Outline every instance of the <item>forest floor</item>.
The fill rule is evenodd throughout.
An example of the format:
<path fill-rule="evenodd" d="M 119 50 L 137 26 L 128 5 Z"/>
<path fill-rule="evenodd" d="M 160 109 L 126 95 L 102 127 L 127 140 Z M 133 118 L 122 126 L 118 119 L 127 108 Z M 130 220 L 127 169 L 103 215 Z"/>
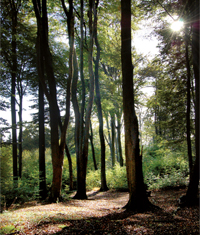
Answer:
<path fill-rule="evenodd" d="M 95 190 L 88 192 L 88 200 L 71 200 L 64 202 L 49 204 L 43 204 L 39 202 L 29 202 L 22 205 L 12 205 L 12 208 L 11 208 L 0 215 L 0 234 L 30 234 L 34 235 L 55 234 L 68 234 L 72 235 L 87 234 L 168 234 L 199 234 L 199 207 L 197 206 L 189 208 L 179 208 L 177 201 L 181 195 L 185 194 L 186 189 L 180 188 L 172 188 L 170 189 L 152 191 L 149 199 L 152 203 L 160 208 L 153 211 L 149 211 L 144 213 L 139 213 L 127 212 L 123 207 L 128 202 L 128 193 L 114 190 L 110 190 L 106 192 L 99 192 Z"/>

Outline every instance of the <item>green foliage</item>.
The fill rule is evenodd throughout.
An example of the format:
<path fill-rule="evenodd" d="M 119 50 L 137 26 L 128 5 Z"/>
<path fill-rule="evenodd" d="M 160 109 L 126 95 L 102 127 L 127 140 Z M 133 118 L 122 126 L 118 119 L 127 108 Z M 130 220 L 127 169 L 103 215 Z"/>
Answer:
<path fill-rule="evenodd" d="M 180 151 L 180 149 L 175 151 L 166 146 L 165 143 L 161 141 L 160 145 L 155 143 L 145 148 L 143 155 L 144 155 L 143 160 L 143 168 L 145 181 L 149 187 L 149 188 L 154 189 L 162 188 L 170 186 L 179 186 L 186 185 L 188 180 L 188 163 L 186 159 L 185 153 Z"/>
<path fill-rule="evenodd" d="M 119 163 L 116 163 L 115 167 L 114 168 L 110 168 L 106 170 L 106 176 L 108 188 L 119 189 L 126 189 L 128 188 L 127 183 L 126 171 L 126 167 L 120 167 Z M 86 184 L 87 182 L 87 189 L 90 190 L 96 187 L 99 187 L 100 189 L 101 185 L 100 170 L 94 171 L 91 170 L 87 175 Z"/>

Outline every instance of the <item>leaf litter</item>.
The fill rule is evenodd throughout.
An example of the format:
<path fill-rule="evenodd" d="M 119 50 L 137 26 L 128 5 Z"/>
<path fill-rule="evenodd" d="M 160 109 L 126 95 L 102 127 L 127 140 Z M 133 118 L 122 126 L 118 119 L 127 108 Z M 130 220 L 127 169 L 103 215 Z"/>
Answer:
<path fill-rule="evenodd" d="M 177 234 L 199 234 L 199 206 L 180 208 L 179 207 L 177 202 L 179 197 L 185 193 L 187 189 L 179 188 L 170 188 L 172 189 L 164 190 L 152 191 L 151 196 L 149 199 L 152 203 L 160 208 L 153 211 L 149 211 L 144 213 L 133 213 L 122 208 L 128 202 L 128 193 L 111 190 L 104 192 L 92 191 L 88 192 L 88 200 L 71 200 L 64 202 L 48 204 L 34 203 L 31 206 L 31 203 L 25 204 L 18 208 L 13 210 L 7 211 L 0 215 L 0 234 L 18 234 L 22 235 L 27 234 L 37 235 L 60 234 L 72 234 L 76 235 L 83 234 Z"/>

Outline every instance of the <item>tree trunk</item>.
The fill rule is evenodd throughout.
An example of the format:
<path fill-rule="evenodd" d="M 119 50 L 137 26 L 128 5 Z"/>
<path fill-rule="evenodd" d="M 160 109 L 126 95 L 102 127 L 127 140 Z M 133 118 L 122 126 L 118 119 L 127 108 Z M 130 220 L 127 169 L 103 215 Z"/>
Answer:
<path fill-rule="evenodd" d="M 116 166 L 115 165 L 115 141 L 116 137 L 115 132 L 115 115 L 111 113 L 111 139 L 112 137 L 111 143 L 111 147 L 112 151 L 111 151 L 112 167 Z"/>
<path fill-rule="evenodd" d="M 88 103 L 86 111 L 85 121 L 85 125 L 83 133 L 83 145 L 81 146 L 79 142 L 79 144 L 82 149 L 81 154 L 79 150 L 79 156 L 77 160 L 77 176 L 78 174 L 77 181 L 77 192 L 75 196 L 73 197 L 76 199 L 85 199 L 87 198 L 86 191 L 86 172 L 87 168 L 88 152 L 88 144 L 89 132 L 90 120 L 93 102 L 94 96 L 94 83 L 93 62 L 93 35 L 94 33 L 92 17 L 92 13 L 94 10 L 94 0 L 90 0 L 89 3 L 89 10 L 88 14 L 89 18 L 89 30 L 90 34 L 89 53 L 88 59 L 89 67 L 90 87 L 89 94 Z"/>
<path fill-rule="evenodd" d="M 12 76 L 11 85 L 11 105 L 12 133 L 12 144 L 13 164 L 13 173 L 14 187 L 17 187 L 18 174 L 17 163 L 17 133 L 16 114 L 16 85 L 17 65 L 17 54 L 16 56 L 17 50 L 16 36 L 17 22 L 17 10 L 14 8 L 15 4 L 15 3 L 12 4 L 12 40 L 11 44 L 12 50 L 12 69 L 11 78 Z"/>
<path fill-rule="evenodd" d="M 187 110 L 186 114 L 187 138 L 187 142 L 188 152 L 189 168 L 189 172 L 191 177 L 193 163 L 192 156 L 191 140 L 191 136 L 190 119 L 190 107 L 191 99 L 190 95 L 191 89 L 191 81 L 190 68 L 189 57 L 188 48 L 188 44 L 189 36 L 187 31 L 188 31 L 187 27 L 185 27 L 185 56 L 186 60 L 187 76 Z"/>
<path fill-rule="evenodd" d="M 93 132 L 92 127 L 92 123 L 90 120 L 90 126 L 91 134 L 89 136 L 91 145 L 92 153 L 93 161 L 94 165 L 94 169 L 97 170 L 98 170 L 96 162 L 95 153 L 95 151 L 93 141 Z"/>
<path fill-rule="evenodd" d="M 23 97 L 22 93 L 18 93 L 20 94 L 19 110 L 18 115 L 19 113 L 19 132 L 18 141 L 19 157 L 19 176 L 21 179 L 22 175 L 22 104 L 23 100 L 22 96 Z"/>
<path fill-rule="evenodd" d="M 121 138 L 121 124 L 120 119 L 121 121 L 121 114 L 118 118 L 117 116 L 117 133 L 118 139 L 117 137 L 118 145 L 119 160 L 119 161 L 121 168 L 123 165 L 123 160 L 122 153 Z"/>
<path fill-rule="evenodd" d="M 72 162 L 71 157 L 67 144 L 65 144 L 65 149 L 68 160 L 69 168 L 69 176 L 70 180 L 69 187 L 70 185 L 70 190 L 71 192 L 74 188 L 73 183 L 73 173 Z"/>
<path fill-rule="evenodd" d="M 46 180 L 46 176 L 45 159 L 45 136 L 44 117 L 44 94 L 41 83 L 39 81 L 39 194 L 41 199 L 43 200 L 47 197 Z"/>
<path fill-rule="evenodd" d="M 96 95 L 96 99 L 95 99 L 97 107 L 99 124 L 99 133 L 101 149 L 101 186 L 100 191 L 107 191 L 108 189 L 106 181 L 106 174 L 105 155 L 105 151 L 106 151 L 104 135 L 103 124 L 103 116 L 102 112 L 101 99 L 99 83 L 99 69 L 100 51 L 100 47 L 97 36 L 97 11 L 95 11 L 94 18 L 94 35 L 97 52 L 95 63 L 95 85 Z M 97 9 L 97 5 L 96 8 L 94 9 Z"/>
<path fill-rule="evenodd" d="M 131 56 L 131 0 L 121 0 L 121 41 L 122 45 L 121 50 L 122 68 L 122 72 L 123 102 L 124 118 L 125 130 L 125 150 L 126 160 L 127 176 L 129 191 L 129 200 L 126 206 L 127 209 L 135 211 L 142 212 L 148 209 L 150 204 L 147 197 L 145 188 L 143 180 L 142 163 L 142 159 L 139 153 L 138 123 L 137 118 L 135 112 L 134 104 L 133 77 L 133 68 Z"/>
<path fill-rule="evenodd" d="M 191 10 L 191 16 L 193 16 L 192 29 L 192 46 L 193 64 L 193 68 L 195 80 L 195 111 L 195 140 L 196 156 L 192 172 L 189 183 L 188 189 L 186 195 L 186 200 L 185 205 L 190 205 L 196 202 L 198 202 L 197 197 L 198 193 L 199 177 L 199 143 L 200 141 L 199 136 L 199 132 L 200 124 L 199 126 L 200 118 L 200 110 L 199 108 L 200 102 L 199 87 L 200 89 L 199 76 L 200 72 L 199 67 L 199 2 L 198 0 L 194 0 L 190 2 L 190 3 L 192 7 Z"/>
<path fill-rule="evenodd" d="M 73 6 L 72 0 L 69 1 L 69 13 L 67 10 L 63 0 L 62 1 L 63 8 L 67 16 L 67 20 L 69 39 L 70 46 L 69 71 L 69 77 L 67 83 L 66 112 L 65 117 L 63 125 L 61 121 L 60 113 L 57 101 L 57 97 L 56 82 L 54 74 L 52 57 L 49 46 L 48 33 L 48 28 L 47 7 L 46 0 L 43 0 L 41 5 L 40 0 L 33 0 L 34 9 L 37 20 L 37 25 L 38 29 L 37 36 L 37 67 L 40 81 L 42 85 L 45 94 L 48 100 L 50 109 L 51 140 L 52 161 L 53 169 L 53 177 L 51 190 L 51 194 L 49 200 L 55 202 L 60 198 L 62 179 L 62 171 L 64 155 L 65 144 L 66 138 L 66 133 L 69 121 L 70 99 L 71 94 L 70 90 L 71 88 L 71 82 L 73 74 L 73 57 L 74 29 Z M 46 77 L 42 76 L 43 63 L 44 61 L 44 67 L 46 71 Z M 58 128 L 60 125 L 61 135 L 59 138 L 59 132 Z"/>

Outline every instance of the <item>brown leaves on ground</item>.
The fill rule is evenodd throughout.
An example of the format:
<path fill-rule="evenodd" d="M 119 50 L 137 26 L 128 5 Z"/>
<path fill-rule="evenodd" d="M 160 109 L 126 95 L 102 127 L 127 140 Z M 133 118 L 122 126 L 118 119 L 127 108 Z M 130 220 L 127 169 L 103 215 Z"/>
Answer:
<path fill-rule="evenodd" d="M 36 234 L 40 235 L 49 234 L 87 234 L 199 234 L 199 208 L 198 206 L 190 208 L 179 208 L 177 201 L 179 197 L 185 193 L 185 189 L 178 188 L 166 190 L 154 191 L 151 194 L 150 201 L 155 205 L 160 207 L 160 209 L 143 213 L 134 214 L 133 212 L 128 212 L 121 208 L 128 202 L 128 192 L 118 192 L 114 190 L 110 190 L 106 192 L 88 192 L 88 200 L 72 200 L 62 203 L 43 205 L 37 205 L 19 209 L 12 211 L 17 217 L 17 214 L 24 215 L 24 225 L 20 224 L 14 226 L 17 228 L 22 227 L 22 229 L 11 234 Z M 36 219 L 33 219 L 34 215 Z"/>

